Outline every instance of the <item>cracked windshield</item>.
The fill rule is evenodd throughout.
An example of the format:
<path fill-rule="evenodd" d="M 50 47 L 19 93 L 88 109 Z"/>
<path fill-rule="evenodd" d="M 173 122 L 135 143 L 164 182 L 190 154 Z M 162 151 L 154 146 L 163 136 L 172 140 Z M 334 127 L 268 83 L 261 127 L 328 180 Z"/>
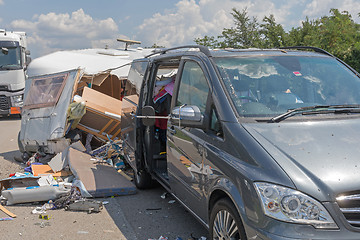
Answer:
<path fill-rule="evenodd" d="M 239 115 L 246 117 L 259 117 L 272 116 L 280 114 L 296 108 L 320 105 L 345 105 L 360 104 L 360 79 L 357 77 L 348 69 L 336 60 L 320 57 L 280 56 L 262 56 L 260 57 L 232 58 L 219 58 L 215 60 L 224 83 L 231 99 Z"/>

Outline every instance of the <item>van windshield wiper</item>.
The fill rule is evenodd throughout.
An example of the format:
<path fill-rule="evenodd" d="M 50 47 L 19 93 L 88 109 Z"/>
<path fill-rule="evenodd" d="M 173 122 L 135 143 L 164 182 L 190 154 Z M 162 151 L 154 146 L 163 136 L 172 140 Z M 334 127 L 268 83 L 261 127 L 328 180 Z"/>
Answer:
<path fill-rule="evenodd" d="M 333 113 L 348 113 L 355 112 L 360 113 L 360 104 L 351 104 L 349 105 L 319 105 L 290 109 L 286 112 L 270 119 L 269 122 L 276 123 L 274 122 L 279 122 L 289 117 L 299 114 L 307 115 L 308 114 L 312 114 Z"/>

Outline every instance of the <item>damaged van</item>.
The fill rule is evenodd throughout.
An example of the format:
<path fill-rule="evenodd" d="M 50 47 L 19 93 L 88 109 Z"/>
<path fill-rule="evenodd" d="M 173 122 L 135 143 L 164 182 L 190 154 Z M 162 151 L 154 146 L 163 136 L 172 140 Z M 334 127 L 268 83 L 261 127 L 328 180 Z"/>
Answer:
<path fill-rule="evenodd" d="M 157 180 L 204 225 L 209 229 L 211 239 L 360 239 L 360 133 L 360 75 L 345 63 L 323 50 L 311 47 L 298 47 L 279 49 L 244 49 L 210 50 L 202 46 L 186 46 L 164 50 L 133 62 L 129 75 L 129 81 L 143 83 L 137 87 L 138 102 L 133 102 L 125 96 L 123 100 L 134 106 L 122 112 L 122 121 L 129 128 L 122 135 L 125 158 L 134 170 L 136 186 L 141 189 L 148 188 Z"/>

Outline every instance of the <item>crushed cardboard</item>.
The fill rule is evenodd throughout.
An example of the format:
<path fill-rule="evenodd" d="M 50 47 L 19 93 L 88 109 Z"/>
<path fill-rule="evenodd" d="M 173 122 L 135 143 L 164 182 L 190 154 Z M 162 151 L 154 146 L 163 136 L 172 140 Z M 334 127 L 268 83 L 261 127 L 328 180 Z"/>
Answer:
<path fill-rule="evenodd" d="M 48 175 L 49 174 L 53 176 L 54 177 L 65 177 L 71 175 L 72 175 L 71 171 L 62 170 L 57 172 L 53 172 L 52 168 L 48 165 L 32 165 L 32 171 L 34 176 Z"/>
<path fill-rule="evenodd" d="M 80 122 L 77 126 L 77 128 L 88 133 L 90 133 L 106 141 L 107 139 L 107 135 L 111 136 L 112 140 L 118 137 L 121 131 L 120 125 L 121 111 L 122 101 L 97 91 L 85 86 L 82 95 L 82 100 L 86 102 L 86 111 L 85 115 L 81 118 Z"/>
<path fill-rule="evenodd" d="M 19 187 L 23 187 L 38 186 L 38 182 L 37 182 L 39 178 L 38 176 L 24 175 L 26 176 L 13 177 L 2 179 L 0 182 L 1 185 L 0 190 L 5 189 Z"/>

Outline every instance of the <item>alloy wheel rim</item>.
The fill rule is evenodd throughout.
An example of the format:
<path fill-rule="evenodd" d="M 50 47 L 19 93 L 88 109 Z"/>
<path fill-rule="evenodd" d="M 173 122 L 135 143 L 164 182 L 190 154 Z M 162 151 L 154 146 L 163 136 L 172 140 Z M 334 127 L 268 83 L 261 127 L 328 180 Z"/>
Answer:
<path fill-rule="evenodd" d="M 239 233 L 238 231 L 238 227 L 235 221 L 235 220 L 229 212 L 225 210 L 220 210 L 216 215 L 214 222 L 213 231 L 213 235 L 214 239 L 225 240 L 236 240 L 240 239 Z"/>

